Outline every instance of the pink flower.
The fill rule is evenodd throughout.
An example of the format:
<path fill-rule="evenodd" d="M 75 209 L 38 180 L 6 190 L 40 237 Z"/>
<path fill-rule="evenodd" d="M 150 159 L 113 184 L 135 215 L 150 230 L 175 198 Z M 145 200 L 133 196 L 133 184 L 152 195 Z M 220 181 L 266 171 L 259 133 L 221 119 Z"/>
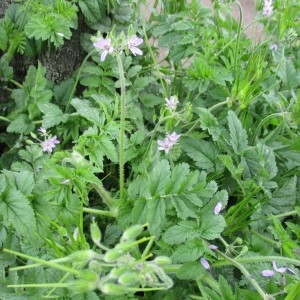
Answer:
<path fill-rule="evenodd" d="M 60 142 L 61 141 L 57 140 L 57 136 L 55 135 L 54 137 L 50 138 L 49 139 L 42 142 L 41 141 L 42 151 L 45 152 L 51 153 L 52 151 L 56 146 L 56 144 L 59 144 Z"/>
<path fill-rule="evenodd" d="M 166 154 L 168 154 L 173 145 L 179 140 L 180 136 L 180 135 L 175 132 L 171 133 L 173 134 L 167 134 L 166 138 L 163 140 L 159 140 L 157 141 L 158 145 L 159 145 L 158 150 L 162 150 L 165 151 Z"/>
<path fill-rule="evenodd" d="M 166 98 L 165 97 L 166 105 L 167 107 L 172 110 L 175 110 L 177 105 L 180 102 L 177 100 L 177 96 L 171 96 L 170 99 Z"/>
<path fill-rule="evenodd" d="M 158 150 L 161 150 L 166 151 L 164 152 L 168 154 L 170 150 L 173 145 L 167 137 L 163 140 L 159 140 L 157 141 L 158 145 L 159 145 Z"/>
<path fill-rule="evenodd" d="M 273 11 L 273 0 L 265 0 L 264 3 L 263 9 L 263 13 L 262 14 L 268 17 L 272 15 Z"/>
<path fill-rule="evenodd" d="M 209 248 L 212 250 L 216 250 L 219 248 L 215 245 L 211 244 L 210 246 L 209 244 Z"/>
<path fill-rule="evenodd" d="M 37 130 L 43 135 L 47 134 L 46 133 L 46 129 L 42 127 L 41 127 Z"/>
<path fill-rule="evenodd" d="M 103 38 L 99 38 L 93 45 L 101 52 L 101 56 L 100 60 L 103 61 L 104 61 L 107 55 L 107 54 L 112 53 L 114 49 L 111 45 L 111 39 L 109 38 L 105 39 Z"/>
<path fill-rule="evenodd" d="M 205 258 L 201 258 L 200 261 L 200 262 L 202 265 L 206 270 L 210 270 L 210 265 L 206 259 Z"/>
<path fill-rule="evenodd" d="M 275 272 L 272 270 L 263 270 L 261 274 L 262 274 L 262 276 L 266 277 L 270 277 L 274 276 Z"/>
<path fill-rule="evenodd" d="M 277 51 L 278 47 L 279 46 L 275 43 L 271 45 L 270 44 L 270 48 L 269 46 L 270 50 L 275 51 Z"/>
<path fill-rule="evenodd" d="M 218 202 L 214 209 L 214 214 L 217 215 L 219 214 L 222 209 L 222 203 L 220 202 Z"/>
<path fill-rule="evenodd" d="M 136 47 L 143 43 L 143 39 L 141 38 L 139 38 L 135 35 L 134 35 L 129 39 L 128 43 L 128 47 L 131 52 L 136 56 L 137 55 L 141 55 L 144 53 L 138 48 Z"/>

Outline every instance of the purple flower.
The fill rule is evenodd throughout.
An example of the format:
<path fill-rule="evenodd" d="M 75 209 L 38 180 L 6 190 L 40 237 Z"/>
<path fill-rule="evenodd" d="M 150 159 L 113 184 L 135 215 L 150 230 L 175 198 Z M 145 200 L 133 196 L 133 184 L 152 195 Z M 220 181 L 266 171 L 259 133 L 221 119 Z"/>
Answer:
<path fill-rule="evenodd" d="M 166 151 L 164 152 L 168 154 L 170 150 L 173 145 L 170 141 L 169 138 L 166 137 L 164 140 L 158 140 L 157 142 L 159 146 L 158 149 L 158 150 L 162 151 L 160 150 Z"/>
<path fill-rule="evenodd" d="M 61 141 L 57 140 L 57 136 L 55 135 L 54 137 L 50 138 L 49 139 L 42 142 L 41 141 L 42 151 L 45 152 L 51 153 L 52 151 L 56 146 L 56 144 L 59 144 L 60 142 Z"/>
<path fill-rule="evenodd" d="M 172 96 L 168 99 L 169 98 L 165 98 L 166 105 L 169 109 L 174 110 L 175 110 L 177 105 L 179 102 L 177 98 L 177 96 Z"/>
<path fill-rule="evenodd" d="M 167 134 L 166 138 L 163 140 L 158 140 L 157 142 L 159 146 L 158 149 L 158 150 L 162 151 L 161 150 L 165 151 L 166 154 L 168 154 L 173 145 L 177 142 L 180 137 L 180 135 L 175 132 L 171 133 L 173 134 Z"/>
<path fill-rule="evenodd" d="M 272 15 L 273 11 L 273 0 L 265 0 L 264 3 L 263 9 L 263 13 L 262 14 L 268 17 Z"/>
<path fill-rule="evenodd" d="M 46 133 L 46 129 L 42 127 L 41 127 L 37 130 L 43 135 L 47 134 Z"/>
<path fill-rule="evenodd" d="M 107 54 L 112 53 L 114 49 L 111 45 L 111 39 L 109 38 L 105 39 L 103 38 L 99 38 L 93 45 L 101 52 L 101 56 L 100 60 L 103 61 L 104 61 L 107 55 Z"/>
<path fill-rule="evenodd" d="M 169 139 L 173 146 L 179 139 L 180 137 L 180 135 L 175 132 L 171 133 L 173 134 L 167 134 L 167 138 Z"/>
<path fill-rule="evenodd" d="M 284 273 L 288 270 L 287 269 L 286 267 L 277 268 L 277 266 L 276 261 L 273 261 L 272 263 L 274 270 L 280 273 Z"/>
<path fill-rule="evenodd" d="M 136 47 L 143 43 L 143 39 L 141 38 L 139 38 L 135 35 L 134 35 L 129 39 L 128 43 L 128 47 L 131 52 L 136 56 L 137 55 L 141 55 L 144 53 L 138 48 Z"/>
<path fill-rule="evenodd" d="M 262 276 L 266 277 L 270 277 L 274 276 L 275 272 L 272 270 L 263 270 L 261 274 L 262 274 Z"/>
<path fill-rule="evenodd" d="M 201 258 L 200 261 L 200 262 L 202 265 L 206 270 L 210 270 L 210 265 L 206 259 L 205 258 Z"/>
<path fill-rule="evenodd" d="M 275 43 L 271 45 L 270 45 L 269 49 L 273 51 L 277 51 L 278 47 L 279 46 Z"/>
<path fill-rule="evenodd" d="M 217 215 L 219 214 L 222 209 L 222 203 L 220 202 L 218 202 L 214 209 L 214 214 Z"/>
<path fill-rule="evenodd" d="M 215 245 L 211 244 L 210 246 L 209 244 L 209 248 L 212 250 L 216 250 L 219 248 Z"/>

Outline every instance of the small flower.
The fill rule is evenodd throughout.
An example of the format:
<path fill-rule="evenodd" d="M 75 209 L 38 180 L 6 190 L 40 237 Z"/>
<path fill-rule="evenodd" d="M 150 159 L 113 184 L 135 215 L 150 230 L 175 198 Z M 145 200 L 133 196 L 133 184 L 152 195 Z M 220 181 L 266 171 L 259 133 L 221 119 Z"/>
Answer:
<path fill-rule="evenodd" d="M 274 276 L 275 272 L 272 270 L 263 270 L 261 274 L 262 274 L 262 276 L 266 277 L 270 277 Z"/>
<path fill-rule="evenodd" d="M 46 134 L 46 129 L 42 127 L 41 126 L 38 130 L 42 135 Z"/>
<path fill-rule="evenodd" d="M 158 149 L 158 150 L 162 150 L 165 151 L 166 154 L 168 154 L 170 150 L 173 145 L 173 143 L 169 140 L 170 139 L 166 137 L 162 142 L 162 140 L 158 140 L 157 142 L 159 146 Z"/>
<path fill-rule="evenodd" d="M 70 183 L 70 179 L 66 179 L 60 182 L 60 183 L 64 185 L 68 185 Z"/>
<path fill-rule="evenodd" d="M 269 49 L 272 51 L 274 51 L 274 52 L 278 50 L 278 44 L 274 43 L 275 44 L 270 45 Z"/>
<path fill-rule="evenodd" d="M 56 144 L 59 144 L 60 142 L 61 141 L 57 140 L 57 136 L 55 135 L 54 137 L 50 138 L 49 139 L 42 142 L 41 141 L 42 151 L 45 152 L 51 153 L 52 151 L 56 146 Z"/>
<path fill-rule="evenodd" d="M 205 258 L 201 258 L 200 261 L 200 262 L 202 265 L 206 270 L 210 270 L 210 265 L 206 259 Z"/>
<path fill-rule="evenodd" d="M 169 98 L 165 98 L 165 100 L 167 108 L 172 109 L 170 110 L 175 110 L 177 105 L 179 102 L 177 96 L 172 96 L 168 99 Z"/>
<path fill-rule="evenodd" d="M 209 248 L 212 250 L 217 250 L 218 248 L 218 246 L 212 244 L 208 246 L 210 247 Z"/>
<path fill-rule="evenodd" d="M 136 47 L 143 43 L 143 39 L 141 38 L 139 38 L 135 35 L 134 35 L 129 39 L 128 43 L 128 47 L 131 52 L 136 56 L 137 55 L 141 55 L 144 53 L 138 48 Z"/>
<path fill-rule="evenodd" d="M 159 145 L 158 150 L 162 150 L 165 151 L 166 154 L 168 154 L 173 145 L 177 142 L 180 137 L 180 135 L 175 132 L 171 133 L 173 134 L 167 134 L 166 138 L 163 140 L 159 140 L 157 141 L 158 145 Z"/>
<path fill-rule="evenodd" d="M 57 32 L 56 34 L 62 37 L 64 37 L 64 34 L 60 32 Z"/>
<path fill-rule="evenodd" d="M 103 61 L 104 61 L 107 55 L 108 54 L 113 52 L 114 50 L 114 49 L 111 45 L 111 40 L 110 38 L 104 39 L 105 38 L 100 38 L 93 44 L 101 53 L 102 51 L 100 60 Z"/>
<path fill-rule="evenodd" d="M 175 132 L 171 133 L 173 134 L 167 134 L 167 138 L 169 139 L 173 146 L 179 139 L 180 137 L 180 135 Z"/>
<path fill-rule="evenodd" d="M 222 203 L 220 202 L 218 202 L 214 209 L 214 214 L 217 215 L 219 214 L 222 209 Z"/>
<path fill-rule="evenodd" d="M 273 261 L 272 263 L 274 270 L 280 273 L 284 273 L 288 270 L 287 269 L 286 267 L 277 268 L 277 266 L 276 261 Z"/>
<path fill-rule="evenodd" d="M 272 15 L 273 11 L 273 0 L 265 0 L 264 3 L 263 10 L 262 14 L 268 17 Z"/>

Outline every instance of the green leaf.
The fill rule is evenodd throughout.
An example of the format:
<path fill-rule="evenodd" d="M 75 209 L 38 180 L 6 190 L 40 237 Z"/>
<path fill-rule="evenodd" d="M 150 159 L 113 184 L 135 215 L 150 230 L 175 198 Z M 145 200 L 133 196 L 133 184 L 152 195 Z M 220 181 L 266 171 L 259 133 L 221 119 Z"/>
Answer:
<path fill-rule="evenodd" d="M 0 44 L 0 50 L 5 51 L 7 46 L 8 40 L 7 32 L 6 31 L 4 22 L 5 20 L 3 19 L 1 20 L 0 21 L 0 37 L 1 35 Z"/>
<path fill-rule="evenodd" d="M 140 91 L 144 90 L 148 85 L 154 81 L 154 78 L 149 76 L 150 77 L 140 77 L 135 80 L 133 86 L 135 90 L 139 92 Z"/>
<path fill-rule="evenodd" d="M 75 98 L 71 100 L 71 102 L 72 106 L 77 110 L 78 114 L 90 121 L 94 124 L 99 126 L 103 125 L 104 119 L 99 113 L 99 110 L 91 105 L 90 101 L 86 100 L 82 100 L 78 98 Z"/>
<path fill-rule="evenodd" d="M 149 189 L 150 193 L 152 196 L 159 195 L 163 195 L 167 183 L 171 175 L 170 171 L 170 167 L 168 161 L 166 160 L 162 160 L 156 165 L 149 176 Z"/>
<path fill-rule="evenodd" d="M 230 134 L 230 143 L 232 147 L 234 152 L 238 154 L 241 154 L 247 149 L 248 145 L 248 139 L 247 134 L 240 121 L 236 115 L 233 111 L 229 111 L 228 114 L 228 122 Z"/>
<path fill-rule="evenodd" d="M 212 240 L 218 238 L 221 234 L 224 229 L 225 229 L 226 225 L 225 219 L 220 215 L 214 215 L 212 210 L 212 214 L 202 214 L 200 232 L 201 230 L 201 237 L 208 240 Z"/>
<path fill-rule="evenodd" d="M 206 271 L 200 264 L 199 262 L 187 262 L 189 263 L 184 263 L 179 269 L 176 274 L 177 277 L 182 280 L 195 280 L 205 273 Z"/>
<path fill-rule="evenodd" d="M 196 110 L 199 116 L 200 124 L 201 122 L 201 127 L 203 130 L 207 130 L 212 137 L 214 141 L 218 141 L 222 133 L 221 128 L 217 120 L 214 116 L 208 109 L 199 107 L 195 109 Z"/>
<path fill-rule="evenodd" d="M 165 213 L 165 199 L 159 199 L 161 198 L 155 199 L 154 198 L 147 201 L 147 209 L 148 211 L 147 216 L 147 220 L 149 224 L 149 232 L 157 238 L 160 236 L 166 218 Z"/>
<path fill-rule="evenodd" d="M 192 261 L 194 261 L 200 258 L 204 253 L 204 248 L 201 241 L 198 239 L 194 239 L 196 240 L 189 241 L 184 244 L 177 247 L 176 249 L 173 253 L 171 257 L 172 262 L 177 263 L 182 263 Z"/>
<path fill-rule="evenodd" d="M 54 96 L 56 100 L 56 102 L 60 104 L 60 105 L 67 104 L 69 99 L 72 92 L 73 87 L 75 83 L 75 80 L 72 78 L 67 78 L 69 79 L 62 81 L 58 86 L 57 84 L 54 88 Z"/>
<path fill-rule="evenodd" d="M 35 124 L 31 123 L 27 116 L 28 115 L 23 114 L 19 114 L 16 119 L 11 122 L 7 128 L 7 132 L 12 133 L 12 132 L 17 133 L 22 133 L 27 134 L 33 131 L 35 126 L 33 125 Z"/>
<path fill-rule="evenodd" d="M 56 105 L 51 103 L 47 103 L 45 104 L 39 104 L 38 106 L 40 110 L 44 113 L 42 127 L 44 127 L 46 129 L 67 121 L 67 116 L 63 114 L 63 113 L 60 108 Z"/>
<path fill-rule="evenodd" d="M 106 8 L 103 1 L 93 0 L 79 0 L 78 4 L 83 14 L 87 20 L 93 23 L 95 23 L 103 18 L 103 16 L 102 12 L 106 11 Z"/>
<path fill-rule="evenodd" d="M 2 174 L 0 174 L 0 195 L 5 191 L 6 187 L 7 183 L 6 185 L 6 180 L 4 175 Z"/>
<path fill-rule="evenodd" d="M 175 209 L 178 217 L 184 220 L 188 218 L 188 217 L 192 217 L 197 218 L 197 215 L 194 210 L 194 207 L 191 207 L 191 205 L 188 206 L 188 199 L 190 198 L 179 196 L 172 196 L 171 198 L 171 202 Z M 187 203 L 185 203 L 186 201 Z"/>
<path fill-rule="evenodd" d="M 194 138 L 187 137 L 181 139 L 181 144 L 182 148 L 188 155 L 190 157 L 194 160 L 196 165 L 200 168 L 208 171 L 209 172 L 214 172 L 219 169 L 220 166 L 218 165 L 217 158 L 219 151 L 217 147 L 214 143 L 201 140 Z"/>
<path fill-rule="evenodd" d="M 24 194 L 19 191 L 14 189 L 10 189 L 7 193 L 0 203 L 0 211 L 3 215 L 4 223 L 7 227 L 10 223 L 19 234 L 25 237 L 26 239 L 31 240 L 35 240 L 35 233 L 37 229 L 36 226 L 36 221 L 34 212 L 27 199 Z"/>
<path fill-rule="evenodd" d="M 231 287 L 227 281 L 224 277 L 220 275 L 219 278 L 219 285 L 222 298 L 222 299 L 227 300 L 231 300 L 236 299 L 232 290 Z"/>
<path fill-rule="evenodd" d="M 187 220 L 178 223 L 178 225 L 173 226 L 167 229 L 167 230 L 163 235 L 163 239 L 166 243 L 171 244 L 178 244 L 182 243 L 186 241 L 189 241 L 195 238 L 199 237 L 199 229 L 196 222 Z"/>
<path fill-rule="evenodd" d="M 99 146 L 104 155 L 108 157 L 111 161 L 117 163 L 118 161 L 118 156 L 116 147 L 113 143 L 110 137 L 106 135 L 100 135 L 97 141 L 99 144 Z"/>
<path fill-rule="evenodd" d="M 178 192 L 180 188 L 181 185 L 186 178 L 186 177 L 189 173 L 189 165 L 185 163 L 183 163 L 175 166 L 172 171 L 170 180 L 166 185 L 165 190 L 165 194 L 174 194 Z"/>
<path fill-rule="evenodd" d="M 13 172 L 15 177 L 16 183 L 16 187 L 26 196 L 30 195 L 34 187 L 35 183 L 34 179 L 33 174 L 32 172 L 24 171 L 20 172 Z"/>
<path fill-rule="evenodd" d="M 297 87 L 299 83 L 300 75 L 299 71 L 297 71 L 294 65 L 293 60 L 289 59 L 284 59 L 283 62 L 281 62 L 278 70 L 276 69 L 275 73 L 279 76 L 282 81 L 287 87 L 290 91 L 291 90 Z"/>

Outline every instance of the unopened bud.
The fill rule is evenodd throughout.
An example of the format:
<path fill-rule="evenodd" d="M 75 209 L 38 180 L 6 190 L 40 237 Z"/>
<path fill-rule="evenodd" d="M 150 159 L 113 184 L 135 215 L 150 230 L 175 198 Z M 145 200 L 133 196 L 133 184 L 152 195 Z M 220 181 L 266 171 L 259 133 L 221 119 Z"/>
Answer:
<path fill-rule="evenodd" d="M 121 285 L 129 286 L 134 284 L 138 282 L 139 282 L 139 277 L 137 273 L 133 272 L 125 272 L 125 273 L 121 275 L 118 279 L 118 283 L 123 284 Z"/>
<path fill-rule="evenodd" d="M 135 240 L 138 235 L 144 230 L 144 226 L 142 225 L 137 224 L 137 225 L 132 226 L 124 231 L 120 240 L 122 242 Z"/>
<path fill-rule="evenodd" d="M 97 282 L 99 279 L 99 275 L 94 271 L 89 269 L 85 269 L 80 271 L 80 275 L 79 275 L 81 279 L 91 282 Z"/>
<path fill-rule="evenodd" d="M 168 265 L 172 264 L 172 262 L 170 258 L 166 256 L 160 256 L 156 257 L 153 261 L 156 265 L 162 266 L 164 265 Z"/>
<path fill-rule="evenodd" d="M 94 221 L 93 221 L 90 226 L 91 237 L 93 241 L 95 244 L 99 244 L 101 240 L 101 232 L 96 222 Z"/>
<path fill-rule="evenodd" d="M 95 258 L 96 257 L 96 253 L 92 250 L 79 250 L 81 251 L 77 251 L 69 255 L 69 257 L 71 260 L 75 260 L 77 262 L 87 262 Z"/>
<path fill-rule="evenodd" d="M 105 283 L 102 285 L 97 287 L 105 294 L 117 296 L 123 296 L 128 292 L 127 287 L 113 283 Z"/>

